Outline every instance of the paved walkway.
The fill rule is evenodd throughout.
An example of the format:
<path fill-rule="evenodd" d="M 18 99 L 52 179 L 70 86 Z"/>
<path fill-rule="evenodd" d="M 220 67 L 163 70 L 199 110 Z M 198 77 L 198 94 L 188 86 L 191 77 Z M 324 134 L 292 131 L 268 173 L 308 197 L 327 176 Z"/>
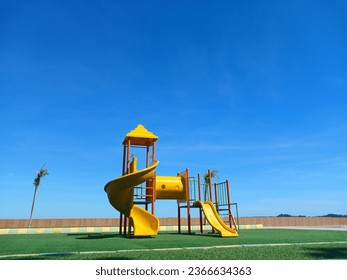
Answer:
<path fill-rule="evenodd" d="M 58 233 L 65 233 L 69 234 L 78 233 L 119 233 L 119 227 L 52 227 L 50 228 L 6 228 L 0 229 L 0 235 L 3 234 L 37 234 Z M 178 232 L 178 226 L 160 226 L 159 232 L 161 231 L 166 232 L 164 231 L 169 231 Z M 261 225 L 240 225 L 240 230 L 247 229 L 260 229 L 264 227 Z M 190 230 L 197 231 L 201 228 L 198 226 L 192 226 Z M 212 226 L 204 225 L 203 228 L 206 231 L 210 230 Z M 185 226 L 181 226 L 181 231 L 187 231 L 189 227 Z"/>
<path fill-rule="evenodd" d="M 264 226 L 264 229 L 294 229 L 311 230 L 326 230 L 343 231 L 347 231 L 347 225 L 345 226 L 280 226 L 282 227 L 275 226 L 277 227 Z"/>

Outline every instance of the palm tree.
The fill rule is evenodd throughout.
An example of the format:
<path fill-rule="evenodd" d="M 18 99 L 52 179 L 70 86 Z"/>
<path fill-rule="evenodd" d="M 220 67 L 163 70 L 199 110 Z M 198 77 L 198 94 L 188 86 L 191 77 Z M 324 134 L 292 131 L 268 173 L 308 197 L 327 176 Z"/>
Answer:
<path fill-rule="evenodd" d="M 37 190 L 40 184 L 41 180 L 41 178 L 47 175 L 49 175 L 48 170 L 44 169 L 45 167 L 45 163 L 37 173 L 37 177 L 35 178 L 33 183 L 35 188 L 34 190 L 34 194 L 32 204 L 29 223 L 29 228 L 31 227 L 32 219 L 32 217 L 34 209 L 36 197 Z"/>
<path fill-rule="evenodd" d="M 209 171 L 211 172 L 205 174 L 204 173 L 205 190 L 205 195 L 204 199 L 205 197 L 205 201 L 208 195 L 208 189 L 211 183 L 212 186 L 212 181 L 210 183 L 210 178 L 211 176 L 211 181 L 213 177 L 214 178 L 219 179 L 218 174 L 218 170 L 214 170 L 216 169 L 212 170 Z M 209 199 L 212 200 L 212 197 Z M 210 173 L 210 177 L 209 174 L 209 173 Z"/>

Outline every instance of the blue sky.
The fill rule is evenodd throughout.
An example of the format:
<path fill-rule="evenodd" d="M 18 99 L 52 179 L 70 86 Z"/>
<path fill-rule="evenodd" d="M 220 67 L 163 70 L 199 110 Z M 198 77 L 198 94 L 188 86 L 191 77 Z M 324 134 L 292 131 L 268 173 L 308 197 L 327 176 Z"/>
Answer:
<path fill-rule="evenodd" d="M 241 216 L 277 215 L 281 213 L 312 216 L 332 213 L 347 214 L 347 20 L 345 16 L 347 5 L 344 1 L 261 1 L 151 1 L 15 1 L 1 1 L 0 8 L 0 128 L 0 218 L 29 218 L 35 173 L 45 162 L 50 175 L 43 178 L 37 196 L 34 218 L 118 217 L 118 213 L 109 204 L 103 188 L 108 181 L 121 175 L 122 151 L 121 143 L 126 133 L 141 124 L 160 137 L 157 143 L 158 175 L 174 175 L 188 167 L 191 174 L 205 173 L 207 169 L 218 169 L 220 180 L 230 179 L 232 201 L 237 202 Z M 158 201 L 155 214 L 160 217 L 175 217 L 177 212 L 175 202 Z"/>

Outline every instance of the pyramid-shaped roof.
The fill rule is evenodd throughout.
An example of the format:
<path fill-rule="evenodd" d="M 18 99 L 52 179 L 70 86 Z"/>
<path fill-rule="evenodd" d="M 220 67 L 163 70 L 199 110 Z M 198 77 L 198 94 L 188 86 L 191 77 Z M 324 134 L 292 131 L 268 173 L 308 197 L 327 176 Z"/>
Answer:
<path fill-rule="evenodd" d="M 143 125 L 139 124 L 135 129 L 126 134 L 126 136 L 123 142 L 124 145 L 130 138 L 131 144 L 132 145 L 146 146 L 150 146 L 159 138 L 151 132 L 146 129 Z"/>

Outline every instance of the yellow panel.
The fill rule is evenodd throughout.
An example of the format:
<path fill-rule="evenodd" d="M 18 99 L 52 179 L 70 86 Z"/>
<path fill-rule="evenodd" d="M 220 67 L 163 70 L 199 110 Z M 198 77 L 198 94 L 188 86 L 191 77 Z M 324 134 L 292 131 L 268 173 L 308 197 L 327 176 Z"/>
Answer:
<path fill-rule="evenodd" d="M 182 181 L 182 177 L 178 176 L 156 176 L 156 199 L 170 199 L 185 200 L 186 196 L 184 185 Z"/>
<path fill-rule="evenodd" d="M 62 233 L 62 228 L 53 228 L 53 232 L 56 233 Z"/>
<path fill-rule="evenodd" d="M 94 232 L 95 231 L 94 227 L 87 227 L 86 230 L 86 232 L 91 233 L 89 232 Z"/>
<path fill-rule="evenodd" d="M 109 227 L 102 227 L 101 231 L 104 232 L 110 232 L 111 230 L 111 228 Z"/>
<path fill-rule="evenodd" d="M 36 233 L 45 233 L 45 228 L 37 228 L 36 231 Z"/>

